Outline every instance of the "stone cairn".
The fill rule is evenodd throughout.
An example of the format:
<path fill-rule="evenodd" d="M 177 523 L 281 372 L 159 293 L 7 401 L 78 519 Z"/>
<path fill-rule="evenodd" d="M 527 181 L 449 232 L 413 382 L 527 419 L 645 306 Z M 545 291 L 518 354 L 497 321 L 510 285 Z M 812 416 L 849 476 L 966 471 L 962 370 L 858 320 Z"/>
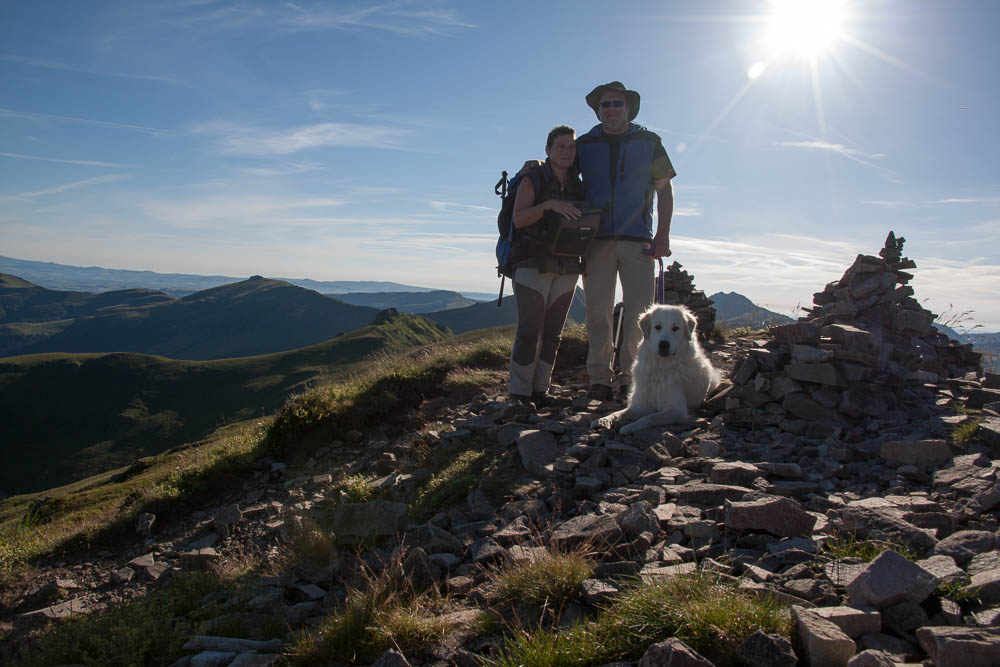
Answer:
<path fill-rule="evenodd" d="M 663 273 L 663 303 L 674 305 L 681 305 L 686 307 L 694 313 L 698 321 L 698 330 L 702 339 L 706 339 L 710 335 L 714 328 L 716 320 L 716 312 L 711 301 L 702 290 L 698 290 L 694 288 L 693 278 L 687 271 L 682 269 L 682 265 L 675 261 Z M 657 278 L 657 295 L 659 292 L 659 278 Z"/>
<path fill-rule="evenodd" d="M 814 306 L 798 322 L 772 328 L 773 339 L 759 342 L 733 371 L 734 388 L 726 399 L 729 423 L 779 427 L 784 432 L 815 437 L 842 437 L 852 430 L 856 438 L 907 421 L 907 406 L 925 396 L 924 385 L 962 376 L 980 366 L 980 354 L 938 332 L 932 324 L 935 315 L 921 306 L 908 283 L 913 276 L 903 270 L 916 268 L 915 262 L 902 256 L 903 239 L 890 232 L 878 257 L 860 254 L 840 280 L 829 283 L 822 292 L 814 294 Z"/>

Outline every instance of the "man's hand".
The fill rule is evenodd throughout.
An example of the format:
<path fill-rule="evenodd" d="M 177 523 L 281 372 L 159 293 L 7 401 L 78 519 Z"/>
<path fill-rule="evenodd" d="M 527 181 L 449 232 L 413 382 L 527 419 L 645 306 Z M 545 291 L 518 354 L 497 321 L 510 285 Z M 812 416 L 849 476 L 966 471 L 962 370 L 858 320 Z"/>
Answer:
<path fill-rule="evenodd" d="M 669 242 L 669 237 L 654 237 L 649 247 L 646 252 L 651 255 L 654 259 L 668 257 L 672 254 Z"/>
<path fill-rule="evenodd" d="M 570 202 L 562 200 L 549 200 L 545 202 L 547 210 L 551 210 L 556 212 L 563 216 L 564 218 L 574 220 L 580 218 L 582 214 L 580 210 Z"/>

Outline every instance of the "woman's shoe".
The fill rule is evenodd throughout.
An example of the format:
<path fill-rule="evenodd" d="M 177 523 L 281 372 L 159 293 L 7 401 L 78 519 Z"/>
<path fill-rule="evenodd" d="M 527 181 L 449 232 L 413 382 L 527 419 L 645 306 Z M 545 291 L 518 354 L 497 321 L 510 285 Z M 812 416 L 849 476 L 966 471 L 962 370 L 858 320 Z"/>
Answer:
<path fill-rule="evenodd" d="M 509 394 L 510 402 L 515 403 L 521 405 L 533 405 L 534 401 L 532 396 L 517 394 Z"/>

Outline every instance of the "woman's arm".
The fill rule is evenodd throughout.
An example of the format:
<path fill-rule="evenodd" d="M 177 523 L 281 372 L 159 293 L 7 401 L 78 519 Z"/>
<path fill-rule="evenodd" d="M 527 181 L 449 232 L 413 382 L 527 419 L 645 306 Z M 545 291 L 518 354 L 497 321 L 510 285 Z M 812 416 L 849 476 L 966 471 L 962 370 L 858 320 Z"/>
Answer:
<path fill-rule="evenodd" d="M 534 204 L 536 195 L 533 183 L 530 178 L 525 178 L 524 182 L 519 185 L 515 201 L 513 216 L 514 227 L 519 229 L 531 226 L 539 221 L 547 210 L 553 210 L 559 213 L 564 217 L 570 219 L 580 218 L 581 213 L 574 205 L 567 201 L 556 199 L 547 200 L 539 204 Z"/>

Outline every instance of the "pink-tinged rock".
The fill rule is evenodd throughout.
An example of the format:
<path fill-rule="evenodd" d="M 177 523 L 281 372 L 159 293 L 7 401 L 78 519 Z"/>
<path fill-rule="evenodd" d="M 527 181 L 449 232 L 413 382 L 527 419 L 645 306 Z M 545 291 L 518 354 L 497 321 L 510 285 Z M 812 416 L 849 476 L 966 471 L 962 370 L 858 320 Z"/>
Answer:
<path fill-rule="evenodd" d="M 996 549 L 998 545 L 996 535 L 989 531 L 965 530 L 955 533 L 942 540 L 935 546 L 934 554 L 949 556 L 959 565 L 964 565 L 971 561 L 974 556 L 980 553 L 985 553 Z"/>
<path fill-rule="evenodd" d="M 791 611 L 794 627 L 794 643 L 797 655 L 808 664 L 829 667 L 844 667 L 855 654 L 855 642 L 835 624 L 816 615 L 811 611 L 798 606 L 792 606 Z"/>
<path fill-rule="evenodd" d="M 713 663 L 703 657 L 679 639 L 671 638 L 661 643 L 650 646 L 639 662 L 639 667 L 714 667 Z"/>
<path fill-rule="evenodd" d="M 867 611 L 850 607 L 838 606 L 836 607 L 819 607 L 810 611 L 818 616 L 835 624 L 848 636 L 852 638 L 857 638 L 866 634 L 881 632 L 881 614 L 877 611 Z"/>
<path fill-rule="evenodd" d="M 563 549 L 570 549 L 583 544 L 588 544 L 598 549 L 606 548 L 615 544 L 622 538 L 622 532 L 614 516 L 589 514 L 572 518 L 555 528 L 550 537 L 550 541 L 553 546 Z"/>
<path fill-rule="evenodd" d="M 709 475 L 709 481 L 716 484 L 737 485 L 749 486 L 754 480 L 762 475 L 762 471 L 753 464 L 737 461 L 731 462 L 724 462 L 713 465 Z"/>
<path fill-rule="evenodd" d="M 937 667 L 995 667 L 1000 664 L 1000 628 L 968 628 L 949 626 L 925 626 L 916 631 L 917 640 Z"/>
<path fill-rule="evenodd" d="M 743 502 L 726 502 L 725 523 L 728 529 L 737 531 L 746 530 L 761 530 L 782 537 L 807 536 L 811 534 L 817 518 L 804 510 L 796 501 L 781 497 Z"/>
<path fill-rule="evenodd" d="M 1000 604 L 1000 569 L 994 569 L 990 570 L 984 571 L 972 575 L 970 584 L 964 589 L 978 597 L 985 604 Z"/>
<path fill-rule="evenodd" d="M 876 609 L 883 609 L 902 602 L 922 602 L 931 594 L 939 583 L 938 578 L 892 550 L 887 550 L 870 562 L 855 579 L 847 585 L 847 592 L 852 604 L 872 607 Z"/>
<path fill-rule="evenodd" d="M 892 465 L 912 465 L 924 467 L 937 467 L 951 460 L 953 456 L 947 442 L 943 440 L 910 440 L 906 441 L 891 441 L 884 444 L 880 451 L 880 456 Z"/>
<path fill-rule="evenodd" d="M 848 663 L 847 667 L 897 667 L 898 664 L 887 654 L 881 651 L 873 650 L 864 650 L 853 657 Z"/>

